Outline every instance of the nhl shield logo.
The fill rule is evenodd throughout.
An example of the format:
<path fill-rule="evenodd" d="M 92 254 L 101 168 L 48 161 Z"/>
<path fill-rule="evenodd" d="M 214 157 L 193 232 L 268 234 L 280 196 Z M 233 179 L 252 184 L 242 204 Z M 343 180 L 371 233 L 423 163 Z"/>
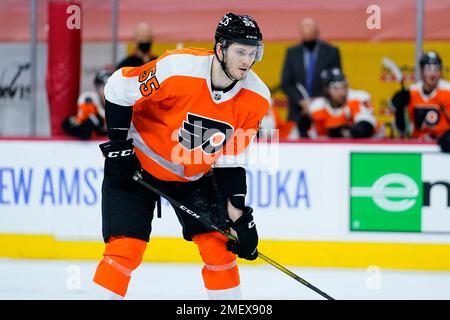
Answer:
<path fill-rule="evenodd" d="M 184 148 L 191 151 L 197 148 L 201 147 L 202 151 L 210 155 L 215 153 L 222 149 L 231 137 L 233 135 L 234 129 L 231 125 L 227 123 L 191 113 L 188 113 L 186 119 L 178 131 L 178 140 Z"/>

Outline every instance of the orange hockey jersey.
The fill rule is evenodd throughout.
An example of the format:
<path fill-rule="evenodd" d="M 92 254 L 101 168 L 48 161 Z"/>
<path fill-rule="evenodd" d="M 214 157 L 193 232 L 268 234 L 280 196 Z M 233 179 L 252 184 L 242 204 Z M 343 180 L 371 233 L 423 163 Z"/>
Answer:
<path fill-rule="evenodd" d="M 443 134 L 446 131 L 450 129 L 450 82 L 440 79 L 437 88 L 427 96 L 423 93 L 423 83 L 420 81 L 410 86 L 410 102 L 408 106 L 408 115 L 412 129 L 412 136 L 416 138 L 422 138 L 428 136 L 436 138 Z"/>
<path fill-rule="evenodd" d="M 360 121 L 366 121 L 373 125 L 376 130 L 377 124 L 374 116 L 372 110 L 370 95 L 365 91 L 349 89 L 346 103 L 343 107 L 336 109 L 332 108 L 327 99 L 322 97 L 314 99 L 309 107 L 309 111 L 312 119 L 314 129 L 319 137 L 328 137 L 328 130 L 340 127 L 346 125 L 352 125 Z"/>
<path fill-rule="evenodd" d="M 180 49 L 167 52 L 158 58 L 140 67 L 126 67 L 118 70 L 110 77 L 105 88 L 105 96 L 108 101 L 123 106 L 133 106 L 132 121 L 128 137 L 133 139 L 137 155 L 143 168 L 158 179 L 172 181 L 195 181 L 208 172 L 221 155 L 233 156 L 242 153 L 252 141 L 257 131 L 261 120 L 268 110 L 270 98 L 270 91 L 251 69 L 244 80 L 238 81 L 232 89 L 226 92 L 211 90 L 211 67 L 214 55 L 213 51 L 202 49 Z"/>
<path fill-rule="evenodd" d="M 87 119 L 92 116 L 99 115 L 103 120 L 105 117 L 105 112 L 103 107 L 100 101 L 99 95 L 95 92 L 85 92 L 80 95 L 78 99 L 78 109 L 77 114 L 75 117 L 75 121 L 79 124 Z"/>

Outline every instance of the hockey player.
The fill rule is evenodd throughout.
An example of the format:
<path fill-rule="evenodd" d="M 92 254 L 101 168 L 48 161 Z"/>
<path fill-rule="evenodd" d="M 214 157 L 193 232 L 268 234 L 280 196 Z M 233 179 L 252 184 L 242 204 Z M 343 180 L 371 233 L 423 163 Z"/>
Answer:
<path fill-rule="evenodd" d="M 395 111 L 395 120 L 397 128 L 403 136 L 411 133 L 411 137 L 429 140 L 436 139 L 443 151 L 450 152 L 450 82 L 441 79 L 443 65 L 440 56 L 435 51 L 428 51 L 423 54 L 419 61 L 422 80 L 412 85 L 407 89 L 403 89 L 395 93 L 391 101 L 393 107 Z"/>
<path fill-rule="evenodd" d="M 140 265 L 151 231 L 151 224 L 157 196 L 131 179 L 133 173 L 141 168 L 145 180 L 199 215 L 206 215 L 217 225 L 238 235 L 239 242 L 230 241 L 220 233 L 215 232 L 181 210 L 175 209 L 185 239 L 196 244 L 204 264 L 202 275 L 210 299 L 240 299 L 240 279 L 235 255 L 250 260 L 256 259 L 258 238 L 251 207 L 245 207 L 246 173 L 243 167 L 218 167 L 218 158 L 232 158 L 246 149 L 257 132 L 260 121 L 268 110 L 270 95 L 268 88 L 251 69 L 252 65 L 261 59 L 263 51 L 262 35 L 256 21 L 249 16 L 226 13 L 216 28 L 214 51 L 203 49 L 182 49 L 170 51 L 141 67 L 122 68 L 113 74 L 105 87 L 106 107 L 106 119 L 110 141 L 99 146 L 105 157 L 104 179 L 102 189 L 103 238 L 106 244 L 104 255 L 96 270 L 94 282 L 115 295 L 125 297 L 132 272 Z"/>
<path fill-rule="evenodd" d="M 370 95 L 365 91 L 349 89 L 346 78 L 339 68 L 324 70 L 321 74 L 322 85 L 323 89 L 323 97 L 314 99 L 310 105 L 309 109 L 316 135 L 320 137 L 330 137 L 335 138 L 339 137 L 352 138 L 366 138 L 373 135 L 377 126 L 372 110 Z"/>
<path fill-rule="evenodd" d="M 104 92 L 104 88 L 108 79 L 112 74 L 112 70 L 108 68 L 102 68 L 96 72 L 94 82 L 95 92 L 85 92 L 80 95 L 78 99 L 78 106 L 77 115 L 68 117 L 64 120 L 62 126 L 66 133 L 83 140 L 91 138 L 95 136 L 102 136 L 106 135 L 105 124 L 105 112 L 104 108 L 105 104 Z"/>

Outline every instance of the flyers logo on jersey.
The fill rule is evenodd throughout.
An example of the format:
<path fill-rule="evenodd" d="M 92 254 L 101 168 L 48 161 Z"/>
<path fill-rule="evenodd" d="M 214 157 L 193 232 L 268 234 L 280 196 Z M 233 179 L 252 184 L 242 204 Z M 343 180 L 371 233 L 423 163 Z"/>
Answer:
<path fill-rule="evenodd" d="M 438 110 L 432 107 L 422 106 L 418 108 L 416 107 L 414 110 L 414 116 L 415 124 L 417 128 L 421 128 L 425 127 L 432 128 L 436 126 L 440 119 L 440 114 Z"/>
<path fill-rule="evenodd" d="M 234 129 L 230 124 L 220 121 L 193 114 L 188 112 L 186 119 L 178 131 L 178 139 L 181 145 L 186 149 L 190 151 L 200 147 L 207 154 L 213 154 L 221 150 L 233 134 Z"/>

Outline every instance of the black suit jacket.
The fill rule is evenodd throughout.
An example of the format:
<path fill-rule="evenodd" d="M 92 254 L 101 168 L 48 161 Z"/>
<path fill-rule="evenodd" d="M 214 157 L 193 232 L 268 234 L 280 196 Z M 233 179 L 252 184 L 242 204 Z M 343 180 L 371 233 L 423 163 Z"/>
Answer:
<path fill-rule="evenodd" d="M 288 97 L 289 101 L 289 107 L 288 120 L 297 121 L 300 114 L 299 101 L 305 98 L 297 87 L 297 84 L 301 84 L 306 89 L 305 78 L 304 58 L 303 53 L 305 48 L 302 44 L 291 47 L 287 50 L 282 73 L 281 88 Z M 320 96 L 322 95 L 320 75 L 324 69 L 337 68 L 341 68 L 341 64 L 339 50 L 335 47 L 323 41 L 318 41 L 319 49 L 314 71 L 312 90 L 313 96 Z"/>
<path fill-rule="evenodd" d="M 128 56 L 125 58 L 117 65 L 116 70 L 121 68 L 124 67 L 139 67 L 145 64 L 146 62 L 143 61 L 143 59 L 137 56 L 133 55 L 129 56 Z M 150 58 L 149 62 L 153 60 L 158 58 L 157 56 L 151 55 Z"/>

